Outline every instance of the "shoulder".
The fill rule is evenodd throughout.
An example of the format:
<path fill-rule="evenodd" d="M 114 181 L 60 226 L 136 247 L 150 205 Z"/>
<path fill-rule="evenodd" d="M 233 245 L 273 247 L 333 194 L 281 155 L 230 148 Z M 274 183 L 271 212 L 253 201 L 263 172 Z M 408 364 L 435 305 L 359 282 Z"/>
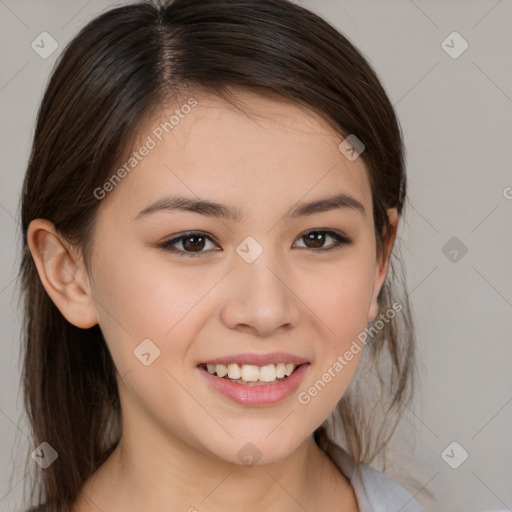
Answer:
<path fill-rule="evenodd" d="M 367 464 L 360 464 L 360 473 L 356 472 L 356 467 L 354 462 L 347 453 L 338 446 L 331 442 L 328 446 L 326 452 L 344 475 L 349 479 L 353 487 L 358 503 L 361 512 L 383 512 L 391 510 L 399 510 L 402 512 L 425 512 L 425 510 L 406 489 L 401 486 L 391 478 Z"/>
<path fill-rule="evenodd" d="M 362 474 L 359 483 L 356 476 L 356 482 L 360 487 L 362 495 L 368 502 L 372 507 L 367 509 L 372 511 L 389 510 L 388 506 L 399 507 L 396 509 L 405 512 L 425 512 L 425 510 L 408 491 L 392 479 L 368 465 L 362 464 Z"/>

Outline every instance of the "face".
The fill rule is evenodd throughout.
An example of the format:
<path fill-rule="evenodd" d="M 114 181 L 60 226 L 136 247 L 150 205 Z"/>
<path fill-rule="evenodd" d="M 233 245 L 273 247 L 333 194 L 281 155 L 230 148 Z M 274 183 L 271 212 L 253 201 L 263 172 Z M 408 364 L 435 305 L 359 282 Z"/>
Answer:
<path fill-rule="evenodd" d="M 281 100 L 240 92 L 240 97 L 256 116 L 248 116 L 219 99 L 194 94 L 195 106 L 180 109 L 179 121 L 166 131 L 161 125 L 173 115 L 177 105 L 150 118 L 133 150 L 138 152 L 119 184 L 105 187 L 95 226 L 89 284 L 94 312 L 116 365 L 125 429 L 147 437 L 156 436 L 238 465 L 246 454 L 258 458 L 260 463 L 274 462 L 290 454 L 327 418 L 344 393 L 358 365 L 362 350 L 357 353 L 338 371 L 332 369 L 377 313 L 376 298 L 387 269 L 376 253 L 371 190 L 363 159 L 349 160 L 337 148 L 343 138 L 313 114 Z M 234 377 L 259 378 L 255 385 L 234 383 L 207 371 L 223 373 L 222 362 Z M 217 204 L 187 209 L 185 200 L 177 207 L 176 197 Z M 298 365 L 291 376 L 269 383 L 284 370 L 281 363 Z M 335 196 L 344 199 L 327 207 L 302 206 Z M 330 370 L 331 379 L 321 377 Z"/>

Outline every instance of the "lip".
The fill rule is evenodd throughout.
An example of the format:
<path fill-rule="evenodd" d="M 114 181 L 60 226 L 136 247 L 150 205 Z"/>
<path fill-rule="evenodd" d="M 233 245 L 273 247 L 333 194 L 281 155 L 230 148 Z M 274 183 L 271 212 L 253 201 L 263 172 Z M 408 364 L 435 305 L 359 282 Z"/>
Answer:
<path fill-rule="evenodd" d="M 290 376 L 278 382 L 253 386 L 235 383 L 223 378 L 218 377 L 209 373 L 206 369 L 201 366 L 196 367 L 199 373 L 213 390 L 236 403 L 244 406 L 257 407 L 267 406 L 275 404 L 290 396 L 299 386 L 308 370 L 310 363 L 301 363 Z"/>
<path fill-rule="evenodd" d="M 231 364 L 236 363 L 240 365 L 246 364 L 247 365 L 253 365 L 262 366 L 270 364 L 285 363 L 292 363 L 297 365 L 301 365 L 310 362 L 303 358 L 293 354 L 282 352 L 275 352 L 273 353 L 262 354 L 254 353 L 249 353 L 233 354 L 202 362 L 202 364 Z"/>

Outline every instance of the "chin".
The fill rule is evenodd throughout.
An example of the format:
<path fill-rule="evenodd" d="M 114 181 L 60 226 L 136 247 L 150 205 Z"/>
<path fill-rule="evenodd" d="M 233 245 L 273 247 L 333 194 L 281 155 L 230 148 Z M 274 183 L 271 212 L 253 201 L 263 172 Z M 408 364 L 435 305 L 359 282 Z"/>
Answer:
<path fill-rule="evenodd" d="M 278 462 L 286 458 L 296 450 L 304 440 L 302 437 L 296 437 L 289 435 L 282 431 L 275 431 L 266 438 L 267 434 L 261 435 L 261 428 L 258 434 L 253 436 L 246 434 L 235 435 L 233 432 L 233 438 L 226 439 L 214 446 L 205 446 L 205 448 L 217 458 L 233 464 L 250 466 L 270 464 Z M 273 431 L 270 428 L 268 432 Z"/>

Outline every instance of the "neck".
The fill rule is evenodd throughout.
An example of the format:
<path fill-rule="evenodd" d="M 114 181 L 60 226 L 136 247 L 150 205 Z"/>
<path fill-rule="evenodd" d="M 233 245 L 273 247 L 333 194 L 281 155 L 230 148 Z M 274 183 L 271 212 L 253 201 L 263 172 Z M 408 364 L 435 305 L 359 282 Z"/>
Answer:
<path fill-rule="evenodd" d="M 340 492 L 340 484 L 346 485 L 347 494 L 351 492 L 350 484 L 337 470 L 327 456 L 316 444 L 311 435 L 285 458 L 273 463 L 252 466 L 236 464 L 222 460 L 194 448 L 174 438 L 170 441 L 168 437 L 164 439 L 158 435 L 148 436 L 137 436 L 137 431 L 125 429 L 118 445 L 109 458 L 85 485 L 81 496 L 89 505 L 74 510 L 121 510 L 142 511 L 169 508 L 191 512 L 198 512 L 223 510 L 229 512 L 271 510 L 314 510 L 318 504 L 318 496 L 326 492 Z"/>

